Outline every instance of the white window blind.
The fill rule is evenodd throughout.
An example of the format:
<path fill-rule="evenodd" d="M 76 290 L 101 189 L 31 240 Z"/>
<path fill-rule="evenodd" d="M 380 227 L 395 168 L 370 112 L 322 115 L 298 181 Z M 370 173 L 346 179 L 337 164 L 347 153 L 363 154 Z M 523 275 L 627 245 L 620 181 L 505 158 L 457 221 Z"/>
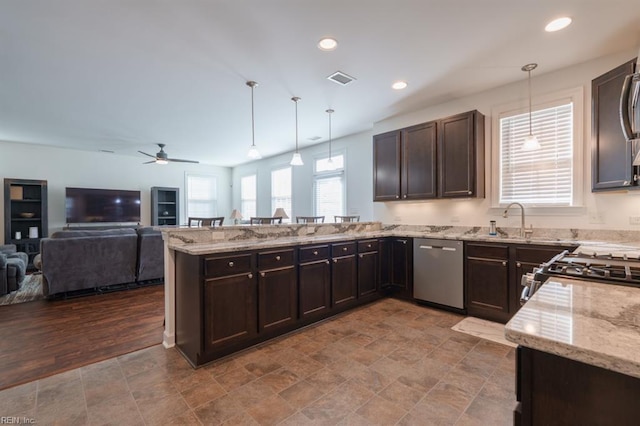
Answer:
<path fill-rule="evenodd" d="M 187 217 L 213 217 L 217 216 L 217 180 L 215 176 L 192 175 L 186 175 L 187 185 Z"/>
<path fill-rule="evenodd" d="M 325 221 L 333 221 L 335 215 L 343 216 L 345 209 L 345 193 L 344 170 L 344 154 L 332 156 L 332 163 L 328 163 L 328 157 L 315 160 L 314 193 L 315 216 L 325 216 Z"/>
<path fill-rule="evenodd" d="M 257 216 L 257 184 L 256 175 L 241 177 L 241 215 L 246 220 Z"/>
<path fill-rule="evenodd" d="M 291 167 L 281 169 L 273 170 L 271 174 L 271 215 L 279 207 L 283 208 L 289 217 L 289 218 L 293 217 L 292 208 L 292 171 Z M 283 222 L 290 221 L 290 219 L 284 219 Z"/>
<path fill-rule="evenodd" d="M 500 118 L 500 204 L 515 202 L 544 206 L 572 206 L 574 184 L 573 179 L 573 101 L 558 106 L 532 111 L 532 131 L 539 141 L 542 149 L 535 151 L 525 151 L 521 150 L 524 139 L 529 133 L 529 112 Z"/>

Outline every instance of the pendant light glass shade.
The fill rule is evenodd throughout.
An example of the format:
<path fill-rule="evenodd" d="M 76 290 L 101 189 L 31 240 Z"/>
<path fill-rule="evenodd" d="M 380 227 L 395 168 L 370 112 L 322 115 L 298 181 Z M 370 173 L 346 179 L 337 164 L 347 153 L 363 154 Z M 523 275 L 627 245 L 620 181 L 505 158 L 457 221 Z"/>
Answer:
<path fill-rule="evenodd" d="M 254 113 L 254 88 L 259 84 L 254 81 L 247 81 L 245 84 L 251 88 L 251 114 L 252 136 L 252 143 L 249 150 L 247 154 L 249 158 L 254 160 L 262 158 L 255 144 L 255 136 Z"/>
<path fill-rule="evenodd" d="M 289 165 L 295 166 L 299 166 L 304 165 L 302 158 L 298 150 L 298 112 L 297 105 L 301 98 L 297 97 L 292 97 L 291 99 L 295 104 L 295 138 L 296 144 L 295 151 Z"/>
<path fill-rule="evenodd" d="M 524 143 L 521 147 L 521 151 L 533 151 L 540 150 L 541 146 L 536 136 L 532 132 L 532 105 L 531 82 L 531 71 L 537 67 L 537 63 L 529 63 L 531 64 L 524 65 L 521 70 L 528 73 L 528 81 L 529 103 L 529 135 L 525 137 Z"/>
<path fill-rule="evenodd" d="M 330 170 L 335 170 L 336 167 L 333 161 L 332 156 L 332 136 L 331 129 L 332 131 L 331 120 L 331 114 L 335 112 L 333 109 L 327 109 L 326 112 L 328 114 L 329 120 L 329 157 L 327 163 L 327 169 Z"/>

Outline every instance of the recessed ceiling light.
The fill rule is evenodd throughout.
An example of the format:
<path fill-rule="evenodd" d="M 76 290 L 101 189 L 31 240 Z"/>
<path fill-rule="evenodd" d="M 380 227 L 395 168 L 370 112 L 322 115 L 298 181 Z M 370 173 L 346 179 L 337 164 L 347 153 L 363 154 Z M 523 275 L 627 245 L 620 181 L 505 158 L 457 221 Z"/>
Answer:
<path fill-rule="evenodd" d="M 396 90 L 401 90 L 406 88 L 407 87 L 407 83 L 404 81 L 397 81 L 393 83 L 391 87 Z"/>
<path fill-rule="evenodd" d="M 332 51 L 332 50 L 336 49 L 338 43 L 335 39 L 328 37 L 327 37 L 320 40 L 317 45 L 320 50 L 327 51 Z"/>
<path fill-rule="evenodd" d="M 565 28 L 571 24 L 572 20 L 570 17 L 562 17 L 555 19 L 548 23 L 545 27 L 545 31 L 549 32 L 553 32 L 561 30 Z"/>

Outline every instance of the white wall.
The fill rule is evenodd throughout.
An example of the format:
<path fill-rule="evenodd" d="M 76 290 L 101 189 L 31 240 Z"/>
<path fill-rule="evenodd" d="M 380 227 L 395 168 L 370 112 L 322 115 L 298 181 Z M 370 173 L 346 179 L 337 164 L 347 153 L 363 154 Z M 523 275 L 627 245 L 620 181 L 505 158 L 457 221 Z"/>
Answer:
<path fill-rule="evenodd" d="M 346 156 L 346 187 L 347 197 L 346 214 L 360 215 L 363 221 L 373 220 L 372 157 L 372 133 L 364 132 L 358 134 L 334 140 L 332 144 L 332 153 L 344 152 Z M 238 166 L 233 169 L 233 177 L 232 200 L 233 208 L 240 208 L 240 180 L 243 176 L 257 174 L 258 189 L 257 194 L 257 216 L 271 216 L 271 191 L 270 187 L 271 171 L 289 164 L 292 153 L 287 153 Z M 290 217 L 313 215 L 313 158 L 328 154 L 328 142 L 305 148 L 299 150 L 304 162 L 303 166 L 293 167 L 292 176 L 292 208 L 293 212 L 287 212 Z"/>
<path fill-rule="evenodd" d="M 496 220 L 499 226 L 519 226 L 519 212 L 513 211 L 508 219 L 501 218 L 502 209 L 491 208 L 491 182 L 493 170 L 491 163 L 492 137 L 492 109 L 497 106 L 527 99 L 526 75 L 522 73 L 522 79 L 518 82 L 457 100 L 388 119 L 374 124 L 373 135 L 475 109 L 486 115 L 485 151 L 486 167 L 486 199 L 436 200 L 421 202 L 402 202 L 374 203 L 374 218 L 385 223 L 488 226 L 490 220 Z M 534 227 L 557 228 L 610 229 L 640 229 L 640 225 L 630 225 L 629 217 L 640 216 L 640 190 L 609 193 L 591 193 L 591 80 L 636 56 L 637 51 L 629 51 L 560 70 L 544 74 L 544 64 L 539 64 L 538 75 L 532 74 L 532 91 L 535 99 L 554 92 L 571 89 L 582 86 L 584 94 L 583 119 L 583 208 L 544 210 L 527 209 L 527 224 L 532 223 Z M 371 184 L 368 180 L 363 187 Z"/>
<path fill-rule="evenodd" d="M 180 206 L 181 222 L 186 224 L 185 207 L 185 172 L 217 176 L 218 186 L 218 214 L 227 218 L 230 214 L 230 189 L 231 169 L 200 164 L 173 163 L 163 166 L 152 164 L 142 165 L 146 158 L 58 148 L 36 145 L 5 142 L 0 142 L 0 178 L 14 178 L 48 180 L 48 196 L 49 234 L 65 227 L 65 187 L 76 187 L 133 190 L 141 190 L 141 214 L 142 224 L 149 225 L 151 220 L 150 203 L 150 187 L 155 186 L 176 187 L 180 188 Z M 0 219 L 4 224 L 4 198 L 0 196 Z M 4 242 L 4 226 L 0 231 L 0 241 Z"/>

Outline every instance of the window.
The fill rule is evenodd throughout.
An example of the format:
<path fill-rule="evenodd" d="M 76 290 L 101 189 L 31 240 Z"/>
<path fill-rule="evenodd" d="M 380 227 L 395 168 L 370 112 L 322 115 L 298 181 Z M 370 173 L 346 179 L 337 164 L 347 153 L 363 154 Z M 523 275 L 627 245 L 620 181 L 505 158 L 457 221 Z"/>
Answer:
<path fill-rule="evenodd" d="M 271 174 L 271 212 L 273 213 L 279 207 L 283 208 L 289 218 L 293 217 L 292 206 L 292 170 L 290 166 L 282 169 L 273 170 Z M 291 220 L 289 219 L 283 219 L 283 223 Z"/>
<path fill-rule="evenodd" d="M 498 155 L 498 174 L 497 197 L 494 196 L 494 204 L 502 205 L 514 202 L 519 202 L 534 207 L 565 207 L 578 205 L 581 201 L 581 145 L 579 117 L 581 113 L 581 91 L 574 91 L 573 96 L 567 96 L 535 106 L 531 116 L 533 133 L 539 140 L 542 149 L 535 151 L 522 151 L 521 147 L 525 137 L 529 134 L 529 112 L 520 110 L 493 115 L 499 120 L 497 126 L 499 144 Z"/>
<path fill-rule="evenodd" d="M 340 216 L 345 214 L 345 192 L 344 169 L 344 155 L 340 154 L 332 157 L 332 163 L 328 163 L 328 157 L 316 159 L 314 165 L 315 169 L 314 180 L 314 207 L 316 216 L 325 216 L 325 221 L 333 221 L 335 214 Z"/>
<path fill-rule="evenodd" d="M 187 200 L 187 217 L 213 217 L 217 216 L 217 180 L 215 176 L 196 175 L 186 174 Z"/>
<path fill-rule="evenodd" d="M 241 186 L 241 215 L 246 220 L 257 216 L 257 186 L 256 175 L 241 177 L 240 188 Z"/>

